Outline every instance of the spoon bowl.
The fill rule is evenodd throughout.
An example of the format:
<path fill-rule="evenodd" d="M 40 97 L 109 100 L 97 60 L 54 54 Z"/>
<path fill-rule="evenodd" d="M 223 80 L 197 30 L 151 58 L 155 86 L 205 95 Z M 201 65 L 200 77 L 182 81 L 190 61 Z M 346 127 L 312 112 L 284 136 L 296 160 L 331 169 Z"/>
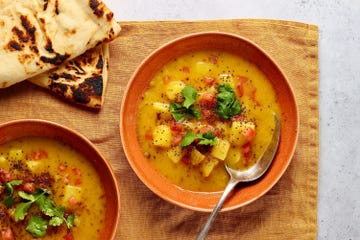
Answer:
<path fill-rule="evenodd" d="M 280 121 L 278 116 L 274 112 L 274 129 L 273 133 L 272 138 L 267 148 L 264 153 L 258 161 L 251 167 L 245 170 L 237 170 L 230 167 L 225 164 L 226 171 L 229 173 L 230 179 L 223 193 L 214 209 L 211 214 L 207 222 L 204 226 L 202 230 L 198 235 L 197 240 L 204 240 L 208 232 L 218 213 L 229 195 L 237 184 L 241 182 L 251 182 L 256 180 L 263 176 L 270 166 L 272 161 L 276 154 L 280 138 Z"/>

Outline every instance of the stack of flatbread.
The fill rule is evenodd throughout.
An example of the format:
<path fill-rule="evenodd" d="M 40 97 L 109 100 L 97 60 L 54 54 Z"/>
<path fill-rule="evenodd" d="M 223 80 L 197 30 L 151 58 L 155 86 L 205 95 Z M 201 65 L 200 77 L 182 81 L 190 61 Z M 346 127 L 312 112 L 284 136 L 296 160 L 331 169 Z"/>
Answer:
<path fill-rule="evenodd" d="M 119 35 L 120 25 L 116 22 L 110 9 L 99 0 L 0 0 L 0 88 L 5 88 L 22 81 L 27 80 L 37 85 L 48 89 L 57 95 L 71 101 L 88 107 L 101 108 L 103 102 L 105 89 L 107 83 L 109 54 L 108 43 Z"/>

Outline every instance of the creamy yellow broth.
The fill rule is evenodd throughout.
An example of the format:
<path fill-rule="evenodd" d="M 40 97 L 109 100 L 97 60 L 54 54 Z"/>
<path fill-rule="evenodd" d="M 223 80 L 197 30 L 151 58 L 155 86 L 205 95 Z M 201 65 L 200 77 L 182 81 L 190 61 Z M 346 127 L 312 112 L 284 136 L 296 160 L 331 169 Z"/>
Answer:
<path fill-rule="evenodd" d="M 202 191 L 218 191 L 224 189 L 229 177 L 224 168 L 224 161 L 235 167 L 242 170 L 254 164 L 263 153 L 269 143 L 274 125 L 273 112 L 280 114 L 280 110 L 274 90 L 266 77 L 256 65 L 240 57 L 227 52 L 219 51 L 200 51 L 187 54 L 177 58 L 164 65 L 151 81 L 148 89 L 143 95 L 137 111 L 137 126 L 138 138 L 145 155 L 156 169 L 173 183 L 187 190 Z M 204 162 L 214 158 L 207 153 L 204 161 L 199 164 L 184 163 L 183 158 L 179 161 L 169 157 L 169 150 L 180 147 L 173 143 L 177 133 L 171 130 L 172 142 L 169 146 L 165 141 L 164 146 L 153 140 L 160 133 L 156 133 L 159 125 L 171 127 L 174 122 L 172 115 L 169 111 L 169 104 L 173 102 L 181 103 L 182 99 L 178 95 L 174 98 L 172 97 L 181 86 L 191 86 L 197 90 L 197 99 L 193 106 L 201 109 L 201 99 L 208 93 L 218 94 L 218 85 L 228 83 L 234 91 L 241 105 L 242 110 L 240 119 L 244 118 L 255 126 L 255 134 L 248 143 L 244 142 L 238 143 L 234 137 L 234 128 L 231 127 L 235 118 L 224 120 L 218 119 L 210 122 L 204 118 L 198 119 L 187 118 L 179 122 L 185 127 L 185 131 L 205 126 L 209 126 L 220 134 L 216 137 L 227 141 L 230 145 L 226 158 L 222 160 L 216 159 L 216 163 L 208 177 L 204 175 Z M 251 156 L 245 156 L 244 150 L 245 146 L 251 146 Z M 169 127 L 164 127 L 161 134 Z"/>
<path fill-rule="evenodd" d="M 105 199 L 103 187 L 95 170 L 85 158 L 77 151 L 59 141 L 47 138 L 35 137 L 29 137 L 6 143 L 0 146 L 0 168 L 4 172 L 11 172 L 12 179 L 23 178 L 27 176 L 40 176 L 48 173 L 52 181 L 50 189 L 51 193 L 50 196 L 56 205 L 66 207 L 66 211 L 68 211 L 75 214 L 75 226 L 68 230 L 64 224 L 59 227 L 48 227 L 46 236 L 40 239 L 101 239 L 99 233 L 102 228 L 104 220 Z M 10 226 L 16 238 L 24 240 L 30 239 L 34 239 L 32 235 L 25 230 L 26 220 L 15 223 L 10 221 Z M 29 212 L 37 212 L 36 207 L 32 206 Z M 1 194 L 3 200 L 5 192 Z M 3 205 L 2 210 L 6 209 Z"/>

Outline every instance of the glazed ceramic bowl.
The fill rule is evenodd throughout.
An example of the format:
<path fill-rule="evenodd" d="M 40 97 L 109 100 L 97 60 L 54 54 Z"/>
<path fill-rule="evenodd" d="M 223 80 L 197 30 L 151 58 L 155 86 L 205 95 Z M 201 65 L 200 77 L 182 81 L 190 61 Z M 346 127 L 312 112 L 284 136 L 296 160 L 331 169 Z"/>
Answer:
<path fill-rule="evenodd" d="M 77 132 L 59 124 L 44 120 L 34 119 L 23 119 L 21 120 L 16 120 L 0 124 L 0 145 L 23 137 L 44 137 L 58 140 L 68 145 L 84 156 L 91 164 L 96 171 L 105 190 L 106 206 L 104 210 L 105 214 L 105 221 L 101 233 L 102 239 L 115 239 L 115 235 L 117 230 L 120 216 L 120 198 L 119 189 L 116 177 L 109 163 L 89 140 Z"/>
<path fill-rule="evenodd" d="M 136 122 L 136 110 L 142 94 L 147 90 L 150 81 L 154 75 L 164 64 L 181 55 L 198 50 L 218 50 L 227 51 L 236 54 L 257 65 L 271 83 L 276 93 L 281 110 L 281 138 L 276 156 L 269 170 L 259 181 L 242 187 L 241 191 L 237 191 L 224 205 L 223 211 L 234 209 L 245 205 L 257 199 L 268 191 L 276 184 L 287 168 L 293 156 L 297 140 L 299 121 L 298 110 L 294 94 L 288 80 L 281 69 L 267 53 L 254 43 L 240 36 L 227 33 L 213 32 L 203 32 L 185 36 L 174 40 L 157 49 L 144 60 L 134 73 L 126 89 L 121 108 L 120 131 L 125 154 L 132 168 L 144 184 L 160 197 L 179 206 L 194 210 L 207 212 L 212 210 L 223 192 L 197 192 L 185 190 L 173 184 L 155 170 L 144 155 L 137 139 Z"/>

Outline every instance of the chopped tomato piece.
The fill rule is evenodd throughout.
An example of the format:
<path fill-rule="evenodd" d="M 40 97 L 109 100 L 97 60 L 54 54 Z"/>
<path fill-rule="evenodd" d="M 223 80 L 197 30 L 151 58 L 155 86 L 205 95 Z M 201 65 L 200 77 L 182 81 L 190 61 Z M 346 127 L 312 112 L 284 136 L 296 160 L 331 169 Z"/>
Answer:
<path fill-rule="evenodd" d="M 13 240 L 15 239 L 12 229 L 9 227 L 7 227 L 1 231 L 1 239 L 4 240 Z"/>
<path fill-rule="evenodd" d="M 190 74 L 190 70 L 189 67 L 185 66 L 184 66 L 182 70 L 183 72 L 188 74 L 189 72 Z"/>
<path fill-rule="evenodd" d="M 251 145 L 251 144 L 252 143 L 248 142 L 246 143 L 243 145 L 242 145 L 241 149 L 242 153 L 245 158 L 250 158 L 252 154 Z"/>
<path fill-rule="evenodd" d="M 82 184 L 82 180 L 79 178 L 77 178 L 74 183 L 74 185 L 78 186 Z"/>
<path fill-rule="evenodd" d="M 76 168 L 72 168 L 72 170 L 73 174 L 77 176 L 81 176 L 81 174 L 82 174 L 80 169 Z"/>
<path fill-rule="evenodd" d="M 165 85 L 166 84 L 170 82 L 171 78 L 169 75 L 167 75 L 163 77 L 163 81 Z"/>
<path fill-rule="evenodd" d="M 201 103 L 208 105 L 211 105 L 215 103 L 216 99 L 215 95 L 212 93 L 206 92 L 208 93 L 205 93 L 203 94 L 201 99 Z"/>
<path fill-rule="evenodd" d="M 238 83 L 236 87 L 237 92 L 240 98 L 241 97 L 244 95 L 244 88 L 242 83 Z"/>
<path fill-rule="evenodd" d="M 182 132 L 185 128 L 184 124 L 183 124 L 179 122 L 173 121 L 171 124 L 170 129 L 175 132 Z"/>
<path fill-rule="evenodd" d="M 5 169 L 1 168 L 0 169 L 0 182 L 5 183 L 5 182 L 9 182 L 11 178 L 11 176 L 10 172 L 6 172 Z"/>
<path fill-rule="evenodd" d="M 78 200 L 73 196 L 72 196 L 68 199 L 68 203 L 70 207 L 71 205 L 73 207 L 77 205 L 78 204 Z"/>
<path fill-rule="evenodd" d="M 257 90 L 255 86 L 252 86 L 250 94 L 250 98 L 254 101 L 256 100 L 256 92 Z"/>
<path fill-rule="evenodd" d="M 68 233 L 62 238 L 65 240 L 74 240 L 74 238 L 72 234 L 73 233 Z"/>
<path fill-rule="evenodd" d="M 206 109 L 201 109 L 201 114 L 204 119 L 210 119 L 213 113 L 212 112 L 214 111 L 204 108 Z"/>
<path fill-rule="evenodd" d="M 28 183 L 23 184 L 22 187 L 23 191 L 25 191 L 27 193 L 34 193 L 35 191 L 35 183 L 28 182 Z"/>
<path fill-rule="evenodd" d="M 232 121 L 245 121 L 245 116 L 241 114 L 238 114 L 232 117 Z"/>
<path fill-rule="evenodd" d="M 26 156 L 28 159 L 35 160 L 40 160 L 48 157 L 48 153 L 44 149 L 40 149 L 40 150 L 36 152 L 37 151 L 31 151 L 31 152 L 26 154 Z"/>
<path fill-rule="evenodd" d="M 204 83 L 209 86 L 212 86 L 215 82 L 216 79 L 212 77 L 207 77 L 203 78 Z"/>
<path fill-rule="evenodd" d="M 185 165 L 189 165 L 191 162 L 191 161 L 189 157 L 185 155 L 185 157 L 184 155 L 181 159 L 181 163 L 182 161 Z"/>
<path fill-rule="evenodd" d="M 149 141 L 153 140 L 153 135 L 151 131 L 147 131 L 145 134 L 145 139 L 147 140 L 151 140 Z"/>
<path fill-rule="evenodd" d="M 172 138 L 172 146 L 178 146 L 181 142 L 183 138 L 183 135 L 180 134 L 176 135 L 176 136 Z"/>
<path fill-rule="evenodd" d="M 195 132 L 200 133 L 205 133 L 210 131 L 214 132 L 215 128 L 214 127 L 210 125 L 207 125 L 202 127 Z"/>
<path fill-rule="evenodd" d="M 244 136 L 245 136 L 246 140 L 251 141 L 255 134 L 255 129 L 250 127 L 247 127 L 246 129 L 241 132 Z"/>
<path fill-rule="evenodd" d="M 247 82 L 248 80 L 248 78 L 244 76 L 237 76 L 236 78 L 240 84 L 243 84 Z"/>
<path fill-rule="evenodd" d="M 64 179 L 64 183 L 68 184 L 70 181 L 69 174 L 65 174 Z"/>
<path fill-rule="evenodd" d="M 214 55 L 210 55 L 208 58 L 209 62 L 215 64 L 217 64 L 218 60 L 218 57 Z"/>
<path fill-rule="evenodd" d="M 58 169 L 58 171 L 62 172 L 66 170 L 66 166 L 62 164 L 59 164 Z"/>

